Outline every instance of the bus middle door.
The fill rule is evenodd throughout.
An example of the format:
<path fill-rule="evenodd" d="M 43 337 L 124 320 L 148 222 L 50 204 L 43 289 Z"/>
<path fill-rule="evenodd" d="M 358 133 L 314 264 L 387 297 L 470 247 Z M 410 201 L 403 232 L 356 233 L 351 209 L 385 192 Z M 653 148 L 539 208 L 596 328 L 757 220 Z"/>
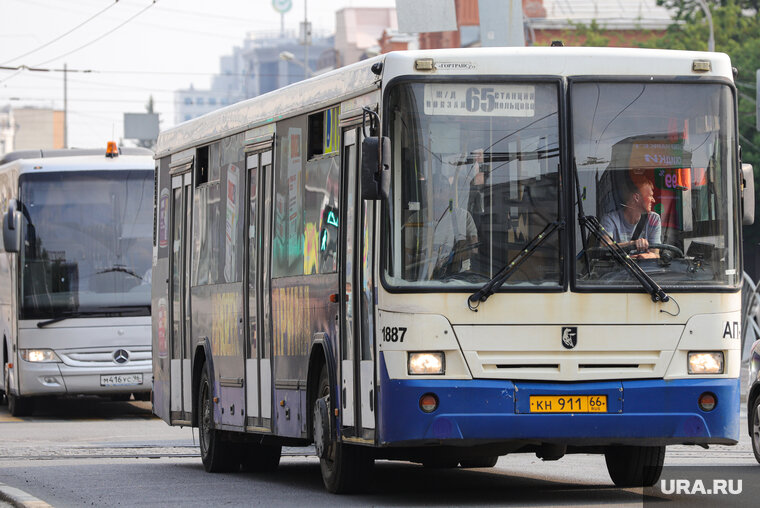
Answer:
<path fill-rule="evenodd" d="M 184 173 L 172 176 L 171 212 L 170 259 L 171 282 L 169 289 L 171 321 L 170 342 L 170 413 L 172 422 L 190 421 L 192 410 L 191 369 L 190 323 L 189 294 L 190 237 L 191 213 L 191 172 Z"/>
<path fill-rule="evenodd" d="M 343 243 L 342 252 L 341 284 L 345 289 L 345 296 L 342 300 L 341 311 L 341 342 L 340 346 L 341 364 L 342 431 L 344 440 L 369 443 L 373 443 L 375 435 L 374 347 L 374 284 L 373 280 L 374 202 L 361 200 L 359 169 L 359 142 L 361 131 L 358 125 L 343 130 L 343 177 L 344 185 L 341 222 Z"/>

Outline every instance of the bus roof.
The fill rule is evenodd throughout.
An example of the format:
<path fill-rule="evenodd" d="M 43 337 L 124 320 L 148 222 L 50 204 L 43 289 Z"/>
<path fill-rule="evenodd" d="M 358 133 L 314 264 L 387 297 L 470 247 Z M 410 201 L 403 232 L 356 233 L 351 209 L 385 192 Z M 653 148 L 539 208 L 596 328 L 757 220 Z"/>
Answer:
<path fill-rule="evenodd" d="M 99 150 L 97 155 L 70 155 L 59 157 L 18 158 L 0 166 L 0 172 L 9 169 L 15 169 L 20 173 L 33 172 L 37 173 L 44 172 L 79 171 L 118 170 L 155 170 L 152 152 L 136 155 L 122 155 L 111 158 L 105 156 L 103 150 Z"/>
<path fill-rule="evenodd" d="M 550 47 L 521 47 L 517 48 L 463 48 L 393 52 L 356 63 L 229 106 L 181 124 L 160 133 L 156 149 L 156 158 L 172 154 L 262 125 L 324 107 L 364 94 L 399 76 L 533 76 L 655 76 L 660 77 L 705 76 L 718 77 L 733 81 L 733 74 L 729 57 L 721 53 L 631 48 Z M 432 71 L 415 71 L 415 61 L 422 58 L 433 59 L 434 67 Z M 695 60 L 710 61 L 710 70 L 697 72 L 691 68 Z M 375 63 L 383 63 L 381 77 L 374 74 L 371 69 Z"/>
<path fill-rule="evenodd" d="M 69 148 L 67 149 L 46 149 L 22 150 L 10 152 L 4 155 L 0 159 L 0 166 L 12 161 L 20 159 L 35 159 L 56 157 L 70 157 L 74 156 L 99 155 L 104 156 L 105 152 L 104 148 Z M 137 147 L 124 147 L 119 150 L 120 155 L 154 155 L 150 149 Z"/>

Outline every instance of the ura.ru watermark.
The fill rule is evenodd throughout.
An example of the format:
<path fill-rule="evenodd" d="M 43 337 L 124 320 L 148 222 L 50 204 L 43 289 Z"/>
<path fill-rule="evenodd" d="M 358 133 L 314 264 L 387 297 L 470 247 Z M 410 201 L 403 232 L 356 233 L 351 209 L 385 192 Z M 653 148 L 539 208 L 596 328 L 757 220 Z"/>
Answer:
<path fill-rule="evenodd" d="M 742 493 L 743 485 L 742 479 L 714 479 L 704 481 L 700 479 L 686 479 L 671 478 L 669 479 L 660 479 L 659 490 L 666 495 L 738 495 Z"/>

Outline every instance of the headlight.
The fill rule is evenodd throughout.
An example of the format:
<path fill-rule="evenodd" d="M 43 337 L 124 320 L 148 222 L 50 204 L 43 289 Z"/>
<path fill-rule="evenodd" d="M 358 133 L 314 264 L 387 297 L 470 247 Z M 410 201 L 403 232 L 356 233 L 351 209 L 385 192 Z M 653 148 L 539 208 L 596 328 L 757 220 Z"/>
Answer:
<path fill-rule="evenodd" d="M 444 352 L 410 352 L 408 358 L 408 373 L 411 375 L 441 375 L 445 373 L 444 356 Z"/>
<path fill-rule="evenodd" d="M 61 362 L 60 358 L 57 355 L 53 350 L 49 349 L 21 349 L 20 351 L 22 359 L 29 362 Z"/>
<path fill-rule="evenodd" d="M 724 361 L 722 352 L 689 352 L 688 357 L 688 370 L 689 374 L 723 374 L 723 369 Z"/>

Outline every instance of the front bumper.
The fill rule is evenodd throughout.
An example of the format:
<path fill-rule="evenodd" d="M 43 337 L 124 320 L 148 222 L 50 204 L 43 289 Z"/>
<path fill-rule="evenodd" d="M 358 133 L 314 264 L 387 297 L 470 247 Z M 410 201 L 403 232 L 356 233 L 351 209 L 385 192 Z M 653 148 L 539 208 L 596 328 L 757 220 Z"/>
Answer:
<path fill-rule="evenodd" d="M 152 368 L 150 364 L 146 366 L 116 366 L 107 369 L 99 368 L 72 367 L 61 363 L 42 363 L 28 362 L 21 360 L 18 366 L 17 373 L 19 377 L 20 395 L 25 396 L 98 395 L 149 392 L 152 386 Z M 143 383 L 138 385 L 112 386 L 101 386 L 101 375 L 122 375 L 142 373 Z"/>
<path fill-rule="evenodd" d="M 683 444 L 735 444 L 739 437 L 740 379 L 722 379 L 634 380 L 574 383 L 544 383 L 481 379 L 467 380 L 422 379 L 418 380 L 390 380 L 381 360 L 378 421 L 379 441 L 384 446 L 411 446 L 435 444 L 461 446 L 480 443 L 562 443 L 574 446 L 601 446 L 617 444 L 656 445 Z M 530 413 L 529 396 L 550 395 L 607 395 L 608 412 L 603 414 L 577 413 Z M 424 413 L 419 407 L 419 399 L 425 393 L 434 393 L 440 401 L 439 406 L 432 414 Z M 704 392 L 712 392 L 719 402 L 713 411 L 705 412 L 698 407 L 697 399 Z"/>

